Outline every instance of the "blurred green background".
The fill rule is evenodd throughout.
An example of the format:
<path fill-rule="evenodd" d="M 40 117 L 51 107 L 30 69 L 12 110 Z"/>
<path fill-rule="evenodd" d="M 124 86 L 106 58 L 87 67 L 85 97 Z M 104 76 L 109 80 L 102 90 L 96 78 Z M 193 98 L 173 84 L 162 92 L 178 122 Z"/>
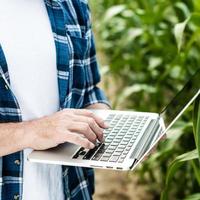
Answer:
<path fill-rule="evenodd" d="M 200 66 L 200 0 L 137 0 L 133 1 L 123 0 L 102 0 L 94 1 L 90 0 L 90 6 L 92 13 L 93 25 L 96 41 L 98 58 L 100 63 L 102 76 L 102 84 L 112 104 L 113 108 L 118 109 L 130 109 L 134 110 L 159 112 L 168 103 L 172 97 L 183 85 L 188 79 Z M 138 180 L 135 187 L 145 185 L 145 191 L 149 194 L 142 199 L 175 199 L 200 200 L 200 179 L 199 150 L 200 146 L 199 131 L 199 104 L 196 100 L 196 105 L 189 108 L 178 122 L 174 126 L 168 134 L 167 139 L 160 144 L 157 151 L 134 172 L 130 172 L 125 180 L 130 183 L 132 179 L 132 175 L 137 176 Z M 115 197 L 103 195 L 101 199 L 137 199 L 129 195 Z M 97 189 L 104 186 L 99 181 Z M 118 176 L 116 172 L 114 176 Z"/>

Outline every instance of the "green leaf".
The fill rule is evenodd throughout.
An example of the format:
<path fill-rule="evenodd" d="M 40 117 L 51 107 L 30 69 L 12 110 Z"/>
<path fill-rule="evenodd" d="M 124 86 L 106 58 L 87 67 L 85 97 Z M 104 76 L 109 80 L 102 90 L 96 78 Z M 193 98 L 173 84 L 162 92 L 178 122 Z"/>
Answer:
<path fill-rule="evenodd" d="M 197 26 L 200 26 L 200 13 L 192 13 L 190 20 L 191 22 Z"/>
<path fill-rule="evenodd" d="M 182 11 L 186 18 L 189 17 L 190 13 L 190 11 L 186 4 L 182 2 L 177 2 L 175 6 Z"/>
<path fill-rule="evenodd" d="M 200 193 L 195 193 L 197 194 L 193 194 L 188 196 L 183 200 L 199 200 L 200 198 Z"/>
<path fill-rule="evenodd" d="M 109 20 L 115 16 L 119 14 L 124 10 L 125 10 L 126 6 L 122 4 L 122 5 L 113 6 L 106 11 L 108 12 L 106 12 L 104 20 L 106 21 Z"/>
<path fill-rule="evenodd" d="M 193 13 L 183 22 L 179 23 L 175 25 L 174 29 L 174 33 L 178 49 L 178 51 L 179 53 L 181 49 L 183 44 L 184 38 L 184 32 L 186 27 L 189 22 L 190 22 L 196 25 L 196 26 L 200 26 L 200 13 Z"/>
<path fill-rule="evenodd" d="M 194 105 L 193 118 L 193 122 L 194 136 L 197 149 L 198 150 L 199 160 L 200 162 L 200 95 L 196 100 Z"/>
<path fill-rule="evenodd" d="M 200 1 L 198 0 L 193 0 L 194 7 L 195 11 L 200 11 Z"/>
<path fill-rule="evenodd" d="M 133 94 L 136 93 L 143 91 L 147 92 L 148 93 L 155 93 L 155 88 L 149 85 L 145 84 L 134 84 L 133 86 L 129 86 L 125 88 L 124 89 L 120 95 L 118 97 L 118 102 L 119 104 L 124 102 L 125 98 L 126 99 Z"/>
<path fill-rule="evenodd" d="M 169 168 L 167 173 L 165 187 L 164 191 L 163 191 L 161 196 L 161 200 L 168 200 L 168 192 L 170 187 L 170 183 L 171 183 L 174 176 L 177 171 L 185 162 L 190 161 L 196 159 L 198 159 L 198 153 L 196 149 L 195 150 L 188 152 L 177 157 L 172 163 Z"/>
<path fill-rule="evenodd" d="M 195 160 L 193 160 L 191 161 L 192 165 L 195 175 L 196 179 L 198 181 L 199 187 L 200 185 L 200 176 L 199 163 L 196 163 Z"/>
<path fill-rule="evenodd" d="M 189 23 L 187 22 L 191 19 L 189 18 L 191 17 L 187 18 L 184 22 L 176 24 L 174 29 L 174 33 L 177 44 L 178 50 L 180 52 L 183 42 L 184 32 L 185 29 L 187 24 Z"/>

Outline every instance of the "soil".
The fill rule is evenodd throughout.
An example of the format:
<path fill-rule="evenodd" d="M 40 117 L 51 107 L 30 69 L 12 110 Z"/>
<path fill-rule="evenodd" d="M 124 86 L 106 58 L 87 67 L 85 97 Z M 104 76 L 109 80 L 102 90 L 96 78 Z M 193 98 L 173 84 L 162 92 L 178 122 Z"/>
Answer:
<path fill-rule="evenodd" d="M 131 173 L 125 172 L 106 170 L 96 170 L 96 191 L 94 196 L 94 200 L 152 200 L 153 198 L 149 192 L 147 191 L 148 187 L 140 184 L 139 183 L 137 175 L 132 172 Z"/>

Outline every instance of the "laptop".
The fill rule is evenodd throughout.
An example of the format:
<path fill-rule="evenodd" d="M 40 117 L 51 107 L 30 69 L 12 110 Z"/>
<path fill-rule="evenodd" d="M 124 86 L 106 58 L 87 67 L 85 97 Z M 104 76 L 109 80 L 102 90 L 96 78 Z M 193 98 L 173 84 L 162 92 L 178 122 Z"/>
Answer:
<path fill-rule="evenodd" d="M 128 111 L 106 110 L 94 110 L 92 111 L 110 124 L 109 129 L 104 130 L 105 139 L 105 143 L 97 143 L 94 149 L 89 150 L 73 144 L 67 143 L 57 146 L 57 147 L 42 151 L 38 151 L 34 150 L 28 157 L 29 162 L 35 162 L 71 166 L 75 166 L 119 170 L 133 170 L 143 159 L 160 140 L 166 133 L 169 129 L 183 113 L 193 101 L 197 98 L 200 93 L 200 83 L 199 81 L 200 73 L 199 69 L 190 79 L 183 88 L 164 109 L 164 110 L 159 113 L 138 112 Z"/>

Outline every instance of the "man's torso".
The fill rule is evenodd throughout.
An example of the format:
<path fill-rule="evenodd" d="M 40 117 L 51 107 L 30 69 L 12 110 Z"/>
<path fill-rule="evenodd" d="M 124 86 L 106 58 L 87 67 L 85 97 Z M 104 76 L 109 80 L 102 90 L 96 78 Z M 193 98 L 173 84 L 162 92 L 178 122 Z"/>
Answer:
<path fill-rule="evenodd" d="M 89 16 L 90 14 L 86 0 L 74 0 L 60 1 L 44 0 L 46 5 L 56 46 L 56 53 L 57 73 L 59 93 L 59 108 L 81 108 L 96 103 L 108 103 L 103 93 L 96 85 L 100 80 L 96 59 L 94 41 L 92 35 Z M 22 197 L 23 171 L 23 156 L 22 152 L 15 152 L 17 153 L 6 156 L 0 158 L 0 200 L 21 199 Z M 94 191 L 94 181 L 93 170 L 73 167 L 62 166 L 64 183 L 64 187 L 66 198 L 75 199 L 91 199 Z M 10 81 L 6 59 L 0 42 L 0 123 L 14 122 L 18 122 L 22 120 L 21 111 L 18 104 L 18 101 L 13 94 L 9 87 Z"/>
<path fill-rule="evenodd" d="M 13 92 L 18 101 L 22 116 L 22 121 L 30 120 L 54 113 L 59 110 L 59 99 L 57 77 L 55 45 L 47 12 L 43 0 L 25 1 L 27 0 L 14 0 L 12 1 L 2 0 L 0 10 L 0 41 L 4 51 L 7 60 L 10 79 L 10 85 Z M 56 200 L 56 199 L 60 200 L 64 199 L 63 193 L 62 174 L 61 166 L 38 164 L 31 163 L 27 161 L 27 156 L 33 150 L 29 149 L 24 149 L 23 181 L 23 200 Z"/>

